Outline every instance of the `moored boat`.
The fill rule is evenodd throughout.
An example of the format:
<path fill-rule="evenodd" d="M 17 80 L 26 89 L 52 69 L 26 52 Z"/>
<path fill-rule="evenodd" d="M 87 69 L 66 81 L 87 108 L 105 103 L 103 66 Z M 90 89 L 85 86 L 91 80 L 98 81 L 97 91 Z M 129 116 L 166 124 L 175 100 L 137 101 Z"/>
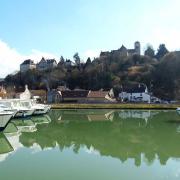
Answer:
<path fill-rule="evenodd" d="M 2 99 L 4 100 L 0 100 L 0 104 L 2 104 L 7 107 L 10 109 L 8 110 L 15 112 L 16 110 L 16 114 L 13 116 L 17 118 L 18 117 L 25 117 L 30 116 L 34 113 L 34 109 L 29 109 L 25 107 L 22 106 L 20 100 L 18 99 Z"/>
<path fill-rule="evenodd" d="M 10 108 L 2 104 L 0 104 L 0 111 L 2 111 L 9 112 L 9 111 L 13 112 L 12 118 L 13 117 L 14 117 L 17 112 L 17 110 L 13 110 Z"/>
<path fill-rule="evenodd" d="M 40 115 L 45 114 L 50 110 L 51 106 L 42 104 L 38 104 L 36 101 L 37 100 L 31 99 L 32 96 L 29 90 L 27 85 L 25 86 L 25 90 L 24 92 L 20 94 L 20 101 L 23 106 L 29 109 L 34 109 L 33 115 Z"/>
<path fill-rule="evenodd" d="M 50 110 L 51 106 L 47 105 L 41 104 L 36 103 L 35 100 L 29 99 L 27 100 L 21 100 L 21 104 L 23 104 L 23 106 L 30 109 L 34 109 L 34 111 L 33 115 L 40 115 L 45 114 Z"/>

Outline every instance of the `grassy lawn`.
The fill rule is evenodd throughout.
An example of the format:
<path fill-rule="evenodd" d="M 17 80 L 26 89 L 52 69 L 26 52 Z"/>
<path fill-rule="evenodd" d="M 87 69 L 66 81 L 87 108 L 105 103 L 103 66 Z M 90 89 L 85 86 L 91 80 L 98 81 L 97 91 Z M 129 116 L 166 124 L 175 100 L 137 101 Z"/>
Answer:
<path fill-rule="evenodd" d="M 52 107 L 52 109 L 177 109 L 175 108 L 180 107 L 180 104 L 77 104 L 66 104 L 60 103 L 62 104 L 55 104 L 51 105 Z"/>

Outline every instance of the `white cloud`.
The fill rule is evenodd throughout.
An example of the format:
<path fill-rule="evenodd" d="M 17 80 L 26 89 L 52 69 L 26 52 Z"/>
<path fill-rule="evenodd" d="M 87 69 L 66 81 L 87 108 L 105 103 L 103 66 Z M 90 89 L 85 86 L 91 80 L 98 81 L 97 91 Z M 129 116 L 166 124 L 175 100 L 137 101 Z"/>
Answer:
<path fill-rule="evenodd" d="M 57 55 L 51 54 L 53 53 L 42 52 L 34 49 L 32 50 L 31 51 L 29 55 L 25 55 L 20 53 L 15 49 L 11 47 L 6 43 L 1 40 L 0 41 L 0 77 L 4 77 L 9 74 L 13 73 L 15 71 L 19 70 L 19 67 L 22 62 L 26 59 L 30 59 L 29 58 L 35 61 L 35 62 L 40 61 L 40 60 L 42 57 L 49 58 L 54 58 L 58 59 Z"/>
<path fill-rule="evenodd" d="M 95 155 L 99 155 L 100 154 L 98 150 L 95 150 L 93 146 L 89 147 L 91 148 L 84 147 L 85 152 L 89 154 Z"/>
<path fill-rule="evenodd" d="M 9 73 L 11 73 L 16 70 L 19 69 L 19 64 L 21 63 L 21 59 L 24 57 L 14 49 L 10 47 L 4 42 L 0 40 L 0 77 L 4 77 L 5 76 Z"/>
<path fill-rule="evenodd" d="M 166 44 L 170 51 L 171 50 L 179 50 L 180 48 L 180 25 L 178 22 L 178 20 L 180 17 L 179 9 L 180 5 L 180 1 L 178 0 L 167 0 L 164 6 L 155 13 L 156 18 L 157 17 L 156 21 L 156 25 L 153 28 L 151 37 L 153 35 L 155 42 L 164 43 Z"/>
<path fill-rule="evenodd" d="M 87 50 L 87 51 L 83 53 L 84 58 L 86 58 L 86 61 L 88 57 L 90 57 L 92 61 L 93 58 L 94 60 L 94 58 L 99 56 L 100 52 L 101 51 L 95 50 Z"/>
<path fill-rule="evenodd" d="M 40 61 L 42 57 L 49 58 L 55 58 L 57 60 L 60 58 L 56 55 L 51 53 L 43 52 L 38 50 L 32 49 L 31 52 L 31 54 L 23 57 L 25 57 L 25 59 L 31 59 L 35 61 L 36 62 Z"/>
<path fill-rule="evenodd" d="M 155 38 L 156 45 L 158 43 L 165 43 L 168 49 L 172 51 L 177 50 L 179 50 L 180 48 L 180 31 L 178 29 L 170 28 L 163 28 L 159 27 L 155 29 L 154 29 L 151 36 Z"/>
<path fill-rule="evenodd" d="M 180 15 L 179 10 L 180 5 L 180 1 L 178 0 L 167 0 L 167 2 L 164 6 L 163 5 L 161 9 L 159 9 L 158 13 L 160 18 L 164 19 L 167 22 L 169 20 L 175 21 L 173 20 L 178 19 L 179 19 Z"/>
<path fill-rule="evenodd" d="M 20 66 L 21 63 L 26 59 L 31 59 L 35 61 L 36 63 L 41 60 L 42 57 L 49 58 L 54 58 L 57 60 L 59 60 L 59 56 L 55 54 L 46 52 L 44 52 L 34 49 L 32 49 L 28 55 L 24 54 L 22 54 L 16 50 L 17 49 L 11 47 L 5 42 L 1 40 L 0 41 L 0 78 L 3 77 L 7 76 L 7 75 L 19 70 Z M 100 51 L 96 50 L 87 50 L 87 51 L 83 53 L 83 57 L 85 61 L 86 61 L 89 56 L 92 60 L 94 57 L 98 57 L 100 53 Z"/>
<path fill-rule="evenodd" d="M 160 5 L 158 5 L 152 8 L 146 9 L 145 10 L 142 16 L 141 21 L 142 26 L 140 27 L 139 34 L 140 40 L 144 46 L 148 43 L 152 44 L 155 49 L 157 49 L 160 43 L 165 43 L 167 47 L 170 51 L 179 50 L 180 48 L 180 23 L 178 23 L 178 19 L 180 19 L 179 6 L 180 8 L 180 1 L 178 0 L 164 0 L 164 2 L 156 2 Z"/>

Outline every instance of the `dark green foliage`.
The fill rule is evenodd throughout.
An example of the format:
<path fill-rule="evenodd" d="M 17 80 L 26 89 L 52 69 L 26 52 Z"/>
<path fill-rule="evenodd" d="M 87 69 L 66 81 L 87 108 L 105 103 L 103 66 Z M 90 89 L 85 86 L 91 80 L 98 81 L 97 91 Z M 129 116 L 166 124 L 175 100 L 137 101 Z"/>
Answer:
<path fill-rule="evenodd" d="M 145 51 L 145 55 L 151 57 L 152 59 L 155 55 L 155 52 L 152 46 L 149 45 Z"/>
<path fill-rule="evenodd" d="M 65 60 L 63 56 L 60 57 L 60 62 L 59 62 L 61 65 L 64 64 Z"/>
<path fill-rule="evenodd" d="M 158 52 L 157 50 L 156 58 L 159 60 L 162 58 L 169 52 L 166 47 L 165 44 L 160 44 L 159 47 Z"/>
<path fill-rule="evenodd" d="M 89 56 L 86 62 L 86 64 L 89 64 L 87 65 L 91 64 L 91 58 Z"/>
<path fill-rule="evenodd" d="M 169 99 L 179 99 L 180 97 L 179 91 L 180 83 L 179 84 L 180 76 L 180 53 L 176 52 L 178 53 L 170 53 L 165 56 L 156 66 L 153 72 L 153 80 L 155 88 L 154 87 L 154 92 L 160 96 Z"/>
<path fill-rule="evenodd" d="M 80 63 L 80 58 L 78 53 L 75 53 L 73 57 L 76 64 L 77 65 L 81 64 Z"/>

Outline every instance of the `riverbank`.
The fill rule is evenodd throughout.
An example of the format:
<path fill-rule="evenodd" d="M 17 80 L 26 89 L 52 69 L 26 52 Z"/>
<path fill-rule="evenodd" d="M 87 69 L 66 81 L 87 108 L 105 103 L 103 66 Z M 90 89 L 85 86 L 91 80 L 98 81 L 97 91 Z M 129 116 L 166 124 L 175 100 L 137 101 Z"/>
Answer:
<path fill-rule="evenodd" d="M 161 109 L 174 110 L 178 108 L 176 107 L 180 107 L 180 104 L 65 104 L 61 103 L 63 104 L 53 104 L 51 105 L 52 109 Z"/>

